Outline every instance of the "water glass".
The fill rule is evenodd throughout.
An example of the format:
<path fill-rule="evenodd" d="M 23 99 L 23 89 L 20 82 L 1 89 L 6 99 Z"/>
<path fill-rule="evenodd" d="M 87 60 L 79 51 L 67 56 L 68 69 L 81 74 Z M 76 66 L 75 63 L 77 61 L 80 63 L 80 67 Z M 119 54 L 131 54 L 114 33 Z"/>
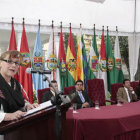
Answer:
<path fill-rule="evenodd" d="M 75 110 L 77 110 L 77 104 L 75 103 L 73 103 L 73 113 L 79 113 Z"/>
<path fill-rule="evenodd" d="M 99 105 L 99 101 L 97 99 L 95 102 L 95 109 L 100 109 Z"/>
<path fill-rule="evenodd" d="M 122 102 L 119 100 L 117 100 L 117 106 L 122 106 Z"/>

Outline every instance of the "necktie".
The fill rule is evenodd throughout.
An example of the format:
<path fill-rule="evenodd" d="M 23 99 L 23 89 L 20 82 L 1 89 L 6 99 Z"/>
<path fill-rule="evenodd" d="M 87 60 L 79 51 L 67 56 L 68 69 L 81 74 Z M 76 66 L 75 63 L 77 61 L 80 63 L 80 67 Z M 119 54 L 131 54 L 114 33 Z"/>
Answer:
<path fill-rule="evenodd" d="M 131 101 L 131 92 L 132 91 L 128 90 L 129 100 L 130 103 Z"/>
<path fill-rule="evenodd" d="M 85 100 L 81 92 L 78 92 L 78 94 L 83 104 L 85 101 Z"/>

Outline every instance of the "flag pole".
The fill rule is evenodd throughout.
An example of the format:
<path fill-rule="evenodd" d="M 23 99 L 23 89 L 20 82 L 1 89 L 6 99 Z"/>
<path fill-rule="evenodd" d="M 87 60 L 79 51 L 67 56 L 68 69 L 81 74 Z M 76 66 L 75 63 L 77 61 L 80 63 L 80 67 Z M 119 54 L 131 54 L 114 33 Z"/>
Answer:
<path fill-rule="evenodd" d="M 70 31 L 71 29 L 71 22 L 70 24 Z"/>
<path fill-rule="evenodd" d="M 14 23 L 14 17 L 12 17 L 12 26 Z"/>
<path fill-rule="evenodd" d="M 40 28 L 40 20 L 39 18 L 38 22 L 39 30 Z"/>
<path fill-rule="evenodd" d="M 26 23 L 24 22 L 25 18 L 23 16 L 23 25 Z"/>
<path fill-rule="evenodd" d="M 108 25 L 107 27 L 107 32 L 109 32 Z"/>
<path fill-rule="evenodd" d="M 57 139 L 57 140 L 61 140 L 62 125 L 61 116 L 62 116 L 61 113 L 60 104 L 58 102 L 58 98 L 56 100 L 56 103 L 57 101 L 56 106 L 55 121 L 55 128 Z M 54 30 L 53 32 L 53 55 L 54 53 Z M 53 68 L 53 80 L 55 77 L 55 75 L 54 77 L 55 73 Z M 54 28 L 53 21 L 52 19 L 52 30 Z M 60 22 L 61 25 L 60 26 L 62 31 L 62 22 Z M 57 91 L 54 87 L 54 89 L 56 92 L 57 94 Z M 58 94 L 56 95 L 58 96 Z"/>
<path fill-rule="evenodd" d="M 80 22 L 80 39 L 81 41 L 82 31 L 82 24 Z"/>
<path fill-rule="evenodd" d="M 60 23 L 61 33 L 62 31 L 62 20 Z M 60 58 L 60 63 L 63 62 L 63 58 L 62 61 Z"/>
<path fill-rule="evenodd" d="M 94 25 L 94 31 L 95 29 L 95 23 Z"/>
<path fill-rule="evenodd" d="M 62 30 L 62 20 L 60 23 L 60 27 Z"/>
<path fill-rule="evenodd" d="M 54 53 L 54 21 L 52 19 L 52 24 L 53 36 L 53 55 Z M 53 80 L 55 80 L 55 72 L 53 68 Z"/>
<path fill-rule="evenodd" d="M 118 27 L 116 25 L 116 32 L 118 32 Z"/>

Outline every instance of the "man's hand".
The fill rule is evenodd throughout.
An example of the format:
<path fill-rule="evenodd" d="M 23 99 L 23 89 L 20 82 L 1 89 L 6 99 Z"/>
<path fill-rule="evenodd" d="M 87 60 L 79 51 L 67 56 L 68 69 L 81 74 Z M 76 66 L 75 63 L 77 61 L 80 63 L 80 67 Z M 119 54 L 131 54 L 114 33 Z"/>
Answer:
<path fill-rule="evenodd" d="M 4 121 L 8 121 L 17 120 L 23 117 L 26 112 L 18 111 L 17 111 L 13 113 L 6 113 L 5 118 L 4 116 Z"/>
<path fill-rule="evenodd" d="M 30 103 L 25 106 L 25 107 L 27 111 L 37 107 L 40 105 L 38 103 L 30 104 Z"/>
<path fill-rule="evenodd" d="M 129 89 L 132 93 L 133 90 L 134 92 L 133 87 L 129 87 Z"/>
<path fill-rule="evenodd" d="M 89 103 L 87 102 L 86 102 L 82 104 L 82 108 L 88 108 L 89 107 Z"/>

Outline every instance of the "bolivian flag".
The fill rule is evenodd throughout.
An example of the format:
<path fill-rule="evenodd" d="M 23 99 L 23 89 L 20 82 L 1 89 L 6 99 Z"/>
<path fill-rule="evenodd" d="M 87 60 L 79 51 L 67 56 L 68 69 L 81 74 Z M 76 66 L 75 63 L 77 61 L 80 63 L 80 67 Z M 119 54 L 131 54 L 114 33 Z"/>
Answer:
<path fill-rule="evenodd" d="M 81 27 L 80 29 L 80 33 L 78 37 L 78 48 L 77 55 L 76 68 L 76 74 L 77 72 L 76 76 L 76 80 L 82 80 L 84 83 L 84 78 L 83 65 L 83 61 L 82 48 L 81 35 Z"/>
<path fill-rule="evenodd" d="M 68 72 L 67 76 L 68 80 L 68 86 L 73 86 L 75 84 L 76 74 L 76 62 L 75 51 L 73 39 L 71 30 L 71 26 L 70 28 L 70 33 L 69 37 L 67 50 L 66 59 L 66 63 Z"/>

